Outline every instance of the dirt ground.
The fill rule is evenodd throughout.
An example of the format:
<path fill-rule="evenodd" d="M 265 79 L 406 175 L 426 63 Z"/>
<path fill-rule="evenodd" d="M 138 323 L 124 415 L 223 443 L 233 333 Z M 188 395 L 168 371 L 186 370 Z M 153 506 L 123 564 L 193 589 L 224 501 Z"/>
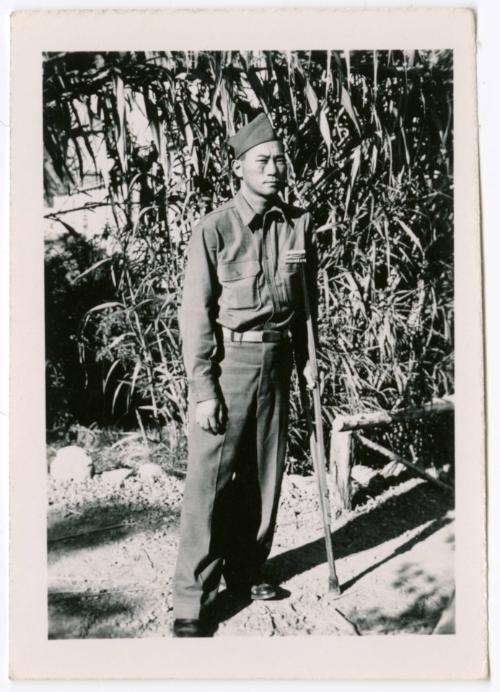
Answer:
<path fill-rule="evenodd" d="M 213 612 L 216 636 L 241 635 L 275 636 L 315 634 L 349 635 L 430 633 L 454 591 L 454 514 L 451 494 L 421 480 L 404 475 L 386 481 L 373 492 L 364 491 L 357 496 L 354 508 L 333 522 L 333 537 L 341 594 L 337 598 L 328 593 L 328 571 L 314 477 L 287 475 L 284 482 L 273 549 L 266 566 L 266 574 L 281 585 L 278 599 L 265 602 L 235 602 L 221 587 Z M 169 475 L 161 479 L 146 481 L 132 475 L 119 487 L 105 484 L 97 477 L 78 483 L 49 481 L 48 539 L 49 587 L 49 638 L 171 637 L 172 610 L 171 593 L 183 483 L 182 479 Z"/>

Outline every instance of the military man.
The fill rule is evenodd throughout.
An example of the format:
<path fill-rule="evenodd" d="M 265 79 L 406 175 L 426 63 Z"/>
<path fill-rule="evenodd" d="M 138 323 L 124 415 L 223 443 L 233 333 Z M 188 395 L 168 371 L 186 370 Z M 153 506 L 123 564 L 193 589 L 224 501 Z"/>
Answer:
<path fill-rule="evenodd" d="M 265 113 L 259 115 L 235 134 L 229 141 L 234 153 L 233 170 L 241 184 L 234 198 L 203 218 L 193 231 L 188 253 L 180 315 L 181 338 L 189 389 L 188 416 L 188 463 L 181 518 L 180 542 L 174 577 L 174 636 L 209 636 L 205 616 L 218 591 L 222 576 L 230 593 L 252 599 L 268 599 L 276 596 L 276 587 L 264 579 L 262 569 L 271 548 L 284 468 L 290 381 L 294 351 L 297 366 L 310 387 L 314 387 L 307 359 L 307 337 L 298 264 L 286 262 L 287 250 L 306 250 L 313 302 L 315 283 L 314 252 L 310 213 L 284 203 L 279 195 L 286 181 L 286 161 L 283 147 Z"/>

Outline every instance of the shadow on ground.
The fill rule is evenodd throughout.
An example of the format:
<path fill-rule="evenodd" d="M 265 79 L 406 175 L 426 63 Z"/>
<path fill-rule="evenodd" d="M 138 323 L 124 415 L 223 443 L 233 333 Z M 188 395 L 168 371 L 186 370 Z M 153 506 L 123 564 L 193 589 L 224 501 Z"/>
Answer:
<path fill-rule="evenodd" d="M 402 495 L 391 497 L 382 504 L 364 514 L 354 516 L 351 521 L 334 532 L 332 536 L 336 560 L 372 548 L 420 527 L 420 531 L 394 550 L 391 554 L 340 586 L 343 593 L 365 575 L 396 556 L 404 553 L 451 521 L 446 515 L 453 506 L 453 499 L 450 494 L 426 483 L 422 483 Z M 75 593 L 49 593 L 50 639 L 84 638 L 143 637 L 141 626 L 131 625 L 140 604 L 127 600 L 124 594 L 118 591 L 95 594 Z M 133 508 L 127 502 L 103 512 L 103 508 L 89 507 L 79 518 L 63 518 L 50 526 L 49 543 L 51 559 L 72 550 L 86 548 L 120 540 L 134 532 L 151 530 L 156 524 L 174 526 L 178 518 L 178 508 Z M 405 611 L 392 618 L 375 607 L 363 612 L 357 623 L 361 633 L 428 632 L 436 622 L 443 606 L 443 598 L 431 583 L 426 585 L 418 583 L 411 606 Z M 323 537 L 270 558 L 266 566 L 266 576 L 277 583 L 284 582 L 327 561 Z M 249 599 L 236 600 L 223 591 L 218 596 L 214 605 L 212 618 L 220 624 L 249 606 Z M 410 589 L 420 575 L 406 573 L 404 565 L 392 586 L 396 595 L 399 590 Z M 119 527 L 101 532 L 103 525 Z M 67 539 L 68 533 L 74 534 L 71 539 Z M 432 578 L 422 575 L 423 580 Z"/>
<path fill-rule="evenodd" d="M 399 536 L 409 530 L 414 530 L 419 526 L 426 525 L 422 530 L 398 547 L 387 557 L 372 565 L 354 578 L 340 585 L 342 594 L 364 576 L 396 556 L 404 553 L 452 521 L 445 515 L 455 504 L 449 493 L 426 483 L 422 483 L 404 494 L 389 499 L 370 512 L 353 518 L 350 522 L 333 533 L 332 537 L 336 559 L 347 557 L 352 554 L 367 550 Z M 308 544 L 287 551 L 269 559 L 265 568 L 266 576 L 275 583 L 281 583 L 326 562 L 326 554 L 324 538 L 320 538 Z M 249 605 L 249 600 L 236 601 L 228 596 L 227 592 L 223 591 L 218 596 L 214 604 L 214 610 L 220 623 L 232 617 Z M 406 620 L 411 620 L 420 607 L 417 602 L 406 615 Z M 430 620 L 437 619 L 443 604 L 440 602 Z M 373 609 L 372 620 L 377 619 L 377 609 Z M 381 627 L 385 616 L 379 613 Z M 424 620 L 428 624 L 429 618 L 427 613 Z M 389 629 L 392 623 L 385 622 Z M 398 589 L 398 584 L 394 583 L 394 589 Z"/>
<path fill-rule="evenodd" d="M 178 520 L 180 511 L 179 506 L 171 507 L 152 508 L 134 507 L 129 503 L 121 503 L 108 506 L 89 506 L 80 514 L 76 517 L 64 517 L 49 521 L 48 530 L 48 546 L 50 563 L 72 551 L 91 548 L 107 543 L 119 541 L 132 534 L 163 525 L 171 525 Z"/>
<path fill-rule="evenodd" d="M 365 574 L 396 555 L 406 551 L 451 521 L 444 516 L 453 506 L 453 500 L 447 492 L 426 484 L 420 484 L 403 495 L 390 498 L 370 512 L 354 517 L 351 521 L 334 532 L 332 536 L 335 558 L 339 559 L 377 546 L 431 521 L 433 523 L 394 551 L 394 553 L 341 587 L 348 588 Z M 269 560 L 266 566 L 266 573 L 278 582 L 287 580 L 326 562 L 326 555 L 324 539 L 320 538 L 306 545 L 295 548 L 275 556 Z"/>
<path fill-rule="evenodd" d="M 431 576 L 418 569 L 415 565 L 403 564 L 397 572 L 397 578 L 391 585 L 396 592 L 400 592 L 411 596 L 413 600 L 408 607 L 394 615 L 389 615 L 378 607 L 369 608 L 356 615 L 356 624 L 361 634 L 367 635 L 374 634 L 387 634 L 404 632 L 406 634 L 432 634 L 445 609 L 453 610 L 453 594 L 445 593 L 440 585 L 435 583 L 435 579 Z M 449 628 L 444 633 L 450 634 L 454 632 L 454 619 L 451 619 Z"/>
<path fill-rule="evenodd" d="M 239 596 L 235 596 L 226 589 L 218 593 L 207 616 L 209 621 L 215 628 L 220 624 L 230 619 L 253 603 L 251 597 Z M 284 600 L 290 597 L 292 592 L 279 586 L 277 590 L 277 596 L 271 600 L 275 602 L 278 600 Z"/>
<path fill-rule="evenodd" d="M 49 627 L 48 639 L 71 639 L 88 638 L 90 630 L 96 625 L 118 617 L 132 616 L 134 605 L 114 593 L 102 592 L 98 594 L 90 594 L 50 591 L 48 597 Z M 107 627 L 100 627 L 99 638 L 116 637 L 116 627 L 112 621 Z M 119 636 L 133 637 L 135 633 L 131 632 Z"/>

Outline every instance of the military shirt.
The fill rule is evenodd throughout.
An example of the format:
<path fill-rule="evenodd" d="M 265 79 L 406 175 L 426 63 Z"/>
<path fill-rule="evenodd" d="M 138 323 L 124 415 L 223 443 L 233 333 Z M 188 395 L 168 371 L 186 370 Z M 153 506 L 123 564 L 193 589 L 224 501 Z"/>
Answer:
<path fill-rule="evenodd" d="M 291 249 L 306 249 L 307 273 L 313 311 L 316 304 L 316 255 L 310 214 L 302 209 L 286 204 L 277 195 L 263 215 L 257 214 L 247 201 L 240 189 L 234 198 L 202 218 L 195 227 L 189 244 L 179 319 L 183 353 L 189 386 L 197 402 L 216 397 L 218 390 L 214 359 L 217 350 L 216 331 L 219 325 L 238 332 L 253 330 L 290 330 L 294 342 L 298 366 L 302 368 L 307 358 L 307 338 L 299 263 L 286 263 L 286 252 Z"/>

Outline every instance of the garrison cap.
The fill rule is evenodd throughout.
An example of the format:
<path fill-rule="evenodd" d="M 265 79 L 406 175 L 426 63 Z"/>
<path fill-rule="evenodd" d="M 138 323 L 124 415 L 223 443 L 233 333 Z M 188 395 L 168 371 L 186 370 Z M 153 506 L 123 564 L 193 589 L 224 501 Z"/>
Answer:
<path fill-rule="evenodd" d="M 238 158 L 247 151 L 258 144 L 278 139 L 277 135 L 274 130 L 270 121 L 265 113 L 259 113 L 253 120 L 243 127 L 233 136 L 229 139 L 229 143 L 234 152 L 235 158 Z"/>

